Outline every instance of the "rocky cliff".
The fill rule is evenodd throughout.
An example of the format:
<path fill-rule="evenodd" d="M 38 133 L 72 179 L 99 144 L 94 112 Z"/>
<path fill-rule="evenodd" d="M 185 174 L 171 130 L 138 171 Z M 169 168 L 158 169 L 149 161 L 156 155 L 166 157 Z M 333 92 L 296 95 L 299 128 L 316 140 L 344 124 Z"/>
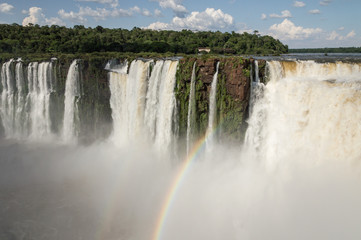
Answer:
<path fill-rule="evenodd" d="M 219 136 L 224 139 L 233 139 L 242 140 L 246 126 L 245 120 L 248 116 L 248 105 L 249 97 L 251 60 L 240 57 L 224 58 L 200 58 L 188 57 L 180 60 L 179 68 L 177 74 L 176 96 L 178 101 L 179 127 L 179 132 L 180 136 L 184 136 L 186 132 L 187 124 L 188 105 L 191 76 L 193 63 L 196 62 L 196 117 L 197 121 L 196 134 L 199 136 L 205 134 L 208 122 L 209 104 L 209 96 L 211 85 L 216 69 L 217 62 L 220 62 L 219 68 L 217 90 L 217 109 L 216 124 L 219 131 L 224 137 Z"/>

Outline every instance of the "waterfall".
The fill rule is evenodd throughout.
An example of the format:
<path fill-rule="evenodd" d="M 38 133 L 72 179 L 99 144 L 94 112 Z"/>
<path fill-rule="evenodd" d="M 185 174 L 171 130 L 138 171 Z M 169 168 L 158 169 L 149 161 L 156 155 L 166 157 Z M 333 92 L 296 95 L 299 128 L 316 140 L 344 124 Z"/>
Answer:
<path fill-rule="evenodd" d="M 20 137 L 22 136 L 26 136 L 27 134 L 27 130 L 26 121 L 27 123 L 26 114 L 26 108 L 25 110 L 26 104 L 26 89 L 24 75 L 23 68 L 23 64 L 21 61 L 16 64 L 15 76 L 16 82 L 17 95 L 16 93 L 16 100 L 15 123 L 15 135 Z"/>
<path fill-rule="evenodd" d="M 64 141 L 68 142 L 74 141 L 78 133 L 78 120 L 79 116 L 78 107 L 78 101 L 81 95 L 80 92 L 80 78 L 79 65 L 78 60 L 74 60 L 70 66 L 68 72 L 66 80 L 65 92 L 64 107 L 63 132 L 62 137 Z"/>
<path fill-rule="evenodd" d="M 251 138 L 250 134 L 252 131 L 252 133 L 256 131 L 258 132 L 262 130 L 265 118 L 265 112 L 263 108 L 264 104 L 260 104 L 261 101 L 264 101 L 263 96 L 265 86 L 264 84 L 260 82 L 259 75 L 258 61 L 256 59 L 254 62 L 254 74 L 254 78 L 252 82 L 251 80 L 250 96 L 249 109 L 249 115 L 254 117 L 255 118 L 259 120 L 248 126 L 248 130 L 246 133 L 246 137 L 245 135 L 246 142 L 250 144 L 257 149 L 259 148 L 259 139 L 255 139 L 259 136 L 259 132 L 258 134 L 253 134 Z M 257 107 L 255 108 L 256 103 Z"/>
<path fill-rule="evenodd" d="M 157 112 L 156 127 L 155 143 L 158 149 L 165 149 L 169 150 L 170 145 L 173 139 L 173 131 L 172 127 L 174 114 L 174 110 L 176 106 L 176 101 L 174 91 L 176 80 L 176 73 L 178 61 L 171 61 L 169 60 L 164 62 L 164 64 L 161 76 L 161 82 L 159 92 L 159 103 L 157 107 L 158 108 Z"/>
<path fill-rule="evenodd" d="M 196 115 L 195 111 L 196 111 L 195 91 L 195 86 L 196 76 L 195 72 L 196 68 L 196 62 L 194 62 L 192 71 L 189 98 L 188 110 L 187 127 L 187 154 L 188 154 L 193 143 L 193 137 L 194 125 L 196 121 Z"/>
<path fill-rule="evenodd" d="M 15 60 L 11 60 L 3 64 L 2 69 L 2 89 L 1 100 L 1 117 L 4 127 L 6 136 L 13 138 L 25 138 L 29 137 L 35 139 L 41 139 L 52 135 L 51 129 L 50 108 L 50 95 L 52 91 L 55 91 L 52 86 L 56 85 L 56 80 L 54 76 L 52 62 L 44 62 L 40 63 L 34 62 L 30 63 L 27 67 L 27 74 L 24 74 L 24 63 L 19 59 L 15 65 Z"/>
<path fill-rule="evenodd" d="M 118 143 L 124 143 L 130 140 L 135 140 L 141 137 L 144 131 L 144 117 L 146 97 L 147 85 L 149 73 L 150 61 L 135 60 L 130 65 L 128 75 L 127 72 L 128 65 L 124 64 L 122 68 L 117 71 L 109 72 L 111 97 L 111 105 L 113 121 L 114 122 L 113 137 L 114 141 Z"/>
<path fill-rule="evenodd" d="M 169 68 L 170 61 L 167 61 L 166 67 L 164 61 L 160 60 L 155 64 L 151 75 L 149 79 L 148 88 L 146 99 L 145 118 L 144 118 L 147 129 L 148 134 L 151 140 L 155 139 L 157 128 L 157 119 L 159 106 L 160 96 L 159 97 L 160 90 L 161 80 L 166 78 L 167 71 L 163 71 L 163 69 Z"/>
<path fill-rule="evenodd" d="M 2 91 L 1 96 L 1 117 L 6 136 L 14 136 L 15 129 L 14 128 L 15 106 L 15 82 L 14 75 L 12 69 L 14 62 L 13 58 L 7 62 L 2 65 L 1 74 Z"/>
<path fill-rule="evenodd" d="M 209 115 L 208 122 L 207 135 L 208 133 L 207 142 L 207 149 L 211 148 L 213 143 L 214 135 L 213 137 L 214 124 L 217 112 L 217 103 L 216 99 L 217 91 L 217 82 L 218 78 L 219 62 L 217 62 L 216 71 L 213 77 L 209 98 Z"/>
<path fill-rule="evenodd" d="M 254 61 L 255 69 L 255 82 L 260 82 L 259 75 L 259 70 L 258 61 L 256 60 Z"/>
<path fill-rule="evenodd" d="M 132 61 L 129 71 L 128 79 L 126 89 L 126 94 L 125 98 L 126 104 L 126 118 L 124 123 L 127 127 L 127 132 L 126 134 L 129 140 L 130 139 L 142 136 L 143 132 L 144 115 L 146 95 L 147 86 L 147 82 L 149 74 L 149 67 L 150 63 L 149 61 L 145 62 L 141 60 Z"/>
<path fill-rule="evenodd" d="M 277 165 L 279 161 L 286 160 L 291 154 L 298 157 L 308 158 L 311 156 L 320 161 L 324 160 L 337 159 L 344 161 L 350 161 L 359 159 L 361 146 L 361 65 L 349 63 L 317 63 L 313 61 L 282 62 L 276 61 L 269 61 L 270 81 L 265 87 L 263 96 L 255 104 L 254 109 L 249 121 L 249 126 L 246 139 L 249 145 L 256 149 L 260 157 L 271 165 Z"/>
<path fill-rule="evenodd" d="M 28 65 L 29 89 L 28 99 L 30 100 L 30 104 L 31 110 L 30 109 L 31 127 L 31 137 L 38 139 L 51 134 L 50 106 L 50 99 L 51 87 L 49 83 L 51 74 L 50 73 L 52 68 L 50 62 L 43 62 L 39 64 L 37 63 L 32 63 Z"/>
<path fill-rule="evenodd" d="M 126 126 L 124 125 L 125 121 L 125 115 L 127 109 L 125 105 L 126 93 L 126 88 L 128 76 L 127 73 L 128 66 L 128 62 L 125 62 L 115 71 L 109 68 L 112 71 L 108 73 L 109 81 L 109 86 L 111 94 L 110 99 L 110 105 L 112 110 L 113 128 L 113 135 L 112 137 L 114 142 L 121 141 L 124 137 Z"/>
<path fill-rule="evenodd" d="M 150 66 L 154 62 L 138 60 L 134 60 L 130 65 L 128 74 L 127 72 L 128 64 L 124 63 L 120 68 L 112 69 L 110 63 L 106 65 L 109 71 L 109 85 L 111 93 L 111 97 L 110 102 L 112 111 L 113 125 L 113 141 L 121 144 L 142 137 L 154 142 L 155 145 L 159 148 L 167 149 L 171 144 L 173 136 L 172 128 L 173 118 L 173 114 L 175 107 L 175 97 L 174 93 L 175 81 L 175 77 L 178 61 L 166 60 L 159 60 L 155 63 L 149 77 Z"/>

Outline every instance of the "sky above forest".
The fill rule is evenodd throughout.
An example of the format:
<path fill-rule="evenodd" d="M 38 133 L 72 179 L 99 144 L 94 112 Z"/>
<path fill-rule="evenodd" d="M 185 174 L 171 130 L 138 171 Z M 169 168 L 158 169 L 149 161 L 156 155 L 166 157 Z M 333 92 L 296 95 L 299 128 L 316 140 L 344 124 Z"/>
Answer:
<path fill-rule="evenodd" d="M 28 25 L 29 23 L 43 25 L 50 25 L 55 24 L 70 27 L 77 25 L 83 25 L 87 27 L 95 27 L 99 25 L 108 28 L 123 28 L 130 29 L 137 27 L 158 30 L 176 30 L 189 29 L 195 31 L 247 32 L 252 33 L 257 30 L 261 35 L 270 35 L 281 40 L 284 44 L 288 44 L 290 48 L 344 47 L 361 47 L 361 0 L 305 0 L 301 1 L 287 0 L 152 0 L 0 0 L 0 23 Z"/>

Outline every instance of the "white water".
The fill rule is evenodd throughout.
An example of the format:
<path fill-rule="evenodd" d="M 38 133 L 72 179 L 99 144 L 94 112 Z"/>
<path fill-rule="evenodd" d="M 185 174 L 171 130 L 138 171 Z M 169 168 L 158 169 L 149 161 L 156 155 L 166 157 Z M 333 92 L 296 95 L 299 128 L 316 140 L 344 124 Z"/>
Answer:
<path fill-rule="evenodd" d="M 150 140 L 154 140 L 156 135 L 157 129 L 157 122 L 158 112 L 160 100 L 160 89 L 161 83 L 166 77 L 167 71 L 169 67 L 170 61 L 165 64 L 164 61 L 159 60 L 155 64 L 151 75 L 149 79 L 147 95 L 146 96 L 146 106 L 145 111 L 144 120 Z"/>
<path fill-rule="evenodd" d="M 172 61 L 168 60 L 164 62 L 161 77 L 161 82 L 159 90 L 159 103 L 157 113 L 156 125 L 155 144 L 158 150 L 163 149 L 168 149 L 172 143 L 174 139 L 174 135 L 172 127 L 175 108 L 176 106 L 176 101 L 174 91 L 176 81 L 175 77 L 178 63 L 178 61 Z M 146 117 L 144 121 L 149 121 Z"/>
<path fill-rule="evenodd" d="M 260 82 L 259 75 L 258 61 L 256 59 L 254 62 L 254 78 L 251 82 L 250 94 L 249 109 L 249 114 L 251 117 L 251 119 L 259 119 L 252 124 L 248 125 L 248 130 L 245 137 L 247 143 L 253 147 L 253 148 L 258 149 L 260 144 L 260 140 L 259 138 L 261 130 L 262 132 L 263 125 L 265 118 L 265 112 L 264 110 L 265 104 L 261 104 L 262 101 L 266 101 L 263 98 L 265 86 L 264 84 Z M 257 105 L 257 110 L 255 113 L 254 110 L 256 103 Z"/>
<path fill-rule="evenodd" d="M 41 139 L 51 135 L 50 102 L 51 86 L 57 83 L 53 75 L 52 63 L 48 62 L 44 62 L 39 64 L 36 62 L 28 64 L 26 76 L 24 73 L 23 63 L 20 61 L 16 63 L 13 59 L 3 64 L 2 69 L 2 86 L 1 117 L 5 131 L 5 136 L 13 138 L 24 138 Z"/>
<path fill-rule="evenodd" d="M 174 94 L 175 80 L 175 75 L 178 62 L 169 60 L 158 60 L 154 65 L 149 77 L 150 66 L 151 62 L 145 62 L 141 60 L 134 60 L 129 67 L 129 74 L 127 74 L 128 65 L 124 64 L 122 68 L 118 68 L 116 72 L 110 69 L 109 78 L 110 83 L 112 116 L 114 124 L 113 131 L 113 141 L 123 144 L 131 140 L 137 140 L 142 136 L 144 140 L 153 141 L 157 148 L 168 149 L 172 143 L 174 136 L 172 129 L 173 119 L 173 115 L 175 107 L 175 98 Z"/>
<path fill-rule="evenodd" d="M 125 135 L 127 127 L 125 124 L 126 122 L 126 114 L 127 110 L 126 101 L 126 89 L 128 77 L 127 72 L 128 68 L 128 64 L 126 61 L 118 70 L 117 72 L 112 71 L 108 73 L 109 81 L 109 85 L 111 94 L 110 99 L 110 106 L 112 110 L 113 127 L 113 131 L 112 136 L 114 142 L 118 142 L 122 143 L 127 140 Z"/>
<path fill-rule="evenodd" d="M 15 79 L 11 68 L 14 63 L 13 59 L 2 65 L 1 74 L 2 89 L 1 98 L 1 117 L 2 121 L 5 131 L 5 136 L 13 136 L 15 133 L 14 125 L 15 109 Z"/>
<path fill-rule="evenodd" d="M 196 119 L 196 115 L 195 110 L 196 112 L 196 107 L 195 90 L 196 92 L 195 86 L 196 76 L 195 72 L 196 68 L 196 62 L 194 62 L 192 71 L 190 88 L 189 99 L 188 108 L 187 127 L 187 134 L 186 138 L 187 150 L 187 154 L 188 154 L 192 145 L 194 140 L 193 138 L 194 130 L 194 126 Z"/>
<path fill-rule="evenodd" d="M 147 85 L 149 74 L 150 61 L 135 60 L 130 65 L 128 75 L 126 70 L 128 67 L 126 63 L 118 72 L 110 72 L 110 79 L 111 103 L 113 122 L 117 121 L 119 122 L 114 123 L 113 134 L 113 141 L 119 144 L 127 143 L 129 141 L 135 141 L 140 139 L 144 132 L 144 117 L 146 98 Z"/>
<path fill-rule="evenodd" d="M 27 121 L 26 112 L 26 89 L 23 68 L 23 63 L 19 61 L 16 65 L 15 75 L 16 81 L 17 94 L 16 95 L 16 102 L 15 123 L 15 135 L 18 136 L 22 136 L 27 135 L 27 131 L 28 129 L 26 125 Z"/>
<path fill-rule="evenodd" d="M 315 161 L 339 160 L 350 162 L 360 159 L 361 155 L 361 76 L 361 69 L 359 64 L 335 63 L 328 63 L 322 64 L 311 61 L 297 62 L 281 62 L 269 61 L 270 81 L 265 88 L 263 97 L 258 99 L 254 107 L 254 112 L 249 122 L 250 126 L 247 133 L 249 144 L 257 149 L 261 159 L 271 165 L 276 166 L 287 159 L 292 154 L 300 158 L 311 159 Z"/>
<path fill-rule="evenodd" d="M 78 60 L 74 60 L 70 66 L 68 72 L 66 80 L 65 92 L 64 107 L 65 105 L 64 111 L 63 128 L 62 137 L 65 142 L 70 142 L 75 141 L 78 134 L 78 120 L 79 122 L 78 102 L 81 95 L 80 88 L 80 77 Z"/>
<path fill-rule="evenodd" d="M 207 136 L 208 134 L 207 141 L 207 149 L 213 148 L 212 147 L 214 140 L 214 136 L 215 138 L 213 131 L 215 126 L 214 125 L 217 112 L 217 98 L 216 100 L 217 90 L 218 74 L 219 66 L 219 62 L 217 62 L 216 69 L 216 71 L 213 77 L 209 98 L 209 116 L 208 121 Z"/>
<path fill-rule="evenodd" d="M 28 104 L 31 108 L 30 112 L 31 126 L 31 137 L 38 139 L 49 136 L 51 133 L 50 106 L 50 101 L 51 87 L 49 83 L 52 81 L 48 78 L 52 77 L 52 68 L 51 63 L 47 62 L 39 63 L 30 63 L 28 67 L 28 81 L 29 91 L 27 99 L 29 100 Z"/>

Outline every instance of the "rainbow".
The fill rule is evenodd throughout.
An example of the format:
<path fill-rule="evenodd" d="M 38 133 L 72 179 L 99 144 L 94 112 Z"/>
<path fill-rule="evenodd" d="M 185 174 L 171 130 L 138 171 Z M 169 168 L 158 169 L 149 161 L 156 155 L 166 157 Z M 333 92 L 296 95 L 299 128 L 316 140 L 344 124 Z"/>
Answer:
<path fill-rule="evenodd" d="M 206 140 L 219 128 L 216 127 L 209 131 L 195 143 L 185 159 L 182 163 L 173 181 L 172 182 L 163 204 L 159 215 L 157 219 L 157 222 L 155 230 L 153 234 L 152 240 L 161 240 L 163 230 L 167 217 L 175 199 L 175 197 L 182 184 L 182 183 L 190 169 L 194 161 L 200 154 L 205 147 Z"/>

